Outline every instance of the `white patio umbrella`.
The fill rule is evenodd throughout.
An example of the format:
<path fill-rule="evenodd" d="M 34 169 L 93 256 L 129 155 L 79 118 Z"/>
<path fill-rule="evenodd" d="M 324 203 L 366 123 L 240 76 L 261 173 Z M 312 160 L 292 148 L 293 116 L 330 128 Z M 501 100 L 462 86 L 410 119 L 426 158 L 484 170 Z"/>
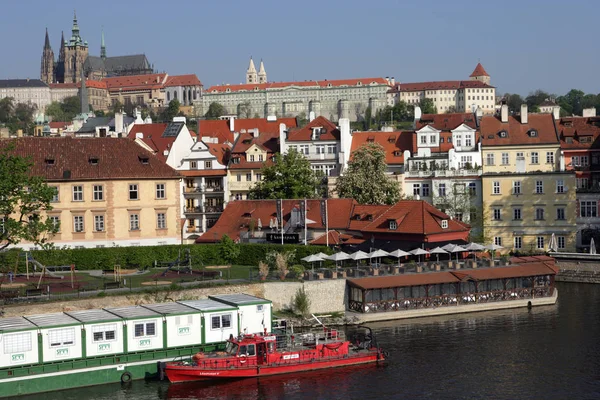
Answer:
<path fill-rule="evenodd" d="M 414 249 L 409 252 L 410 254 L 419 256 L 419 261 L 421 261 L 421 255 L 425 255 L 429 254 L 429 252 L 421 248 L 418 248 Z"/>
<path fill-rule="evenodd" d="M 492 251 L 492 262 L 494 258 L 494 252 L 497 250 L 503 249 L 505 247 L 494 244 L 490 244 L 492 245 L 487 245 L 486 244 L 485 249 Z"/>
<path fill-rule="evenodd" d="M 429 251 L 430 254 L 436 254 L 437 260 L 439 263 L 439 255 L 442 254 L 448 254 L 448 251 L 444 250 L 443 248 L 437 247 Z"/>
<path fill-rule="evenodd" d="M 550 240 L 548 244 L 548 252 L 557 252 L 558 248 L 558 245 L 556 237 L 554 233 L 552 233 Z"/>
<path fill-rule="evenodd" d="M 475 260 L 475 252 L 484 250 L 485 248 L 486 247 L 482 245 L 477 243 L 472 242 L 463 248 L 471 252 L 473 252 L 474 258 Z"/>
<path fill-rule="evenodd" d="M 323 259 L 324 261 L 324 259 L 328 259 L 329 255 L 322 252 L 321 252 L 314 254 L 314 255 L 319 257 Z"/>
<path fill-rule="evenodd" d="M 593 238 L 592 238 L 590 242 L 590 254 L 597 254 L 596 249 L 595 242 Z"/>
<path fill-rule="evenodd" d="M 458 253 L 467 251 L 466 249 L 458 245 L 456 245 L 450 252 L 452 253 L 456 253 L 456 259 L 458 262 Z"/>
<path fill-rule="evenodd" d="M 336 267 L 338 266 L 337 262 L 345 260 L 350 259 L 350 255 L 342 251 L 340 252 L 339 252 L 327 257 L 328 260 L 331 260 L 336 262 Z"/>
<path fill-rule="evenodd" d="M 383 250 L 375 250 L 369 254 L 370 259 L 374 258 L 379 259 L 382 257 L 390 256 L 389 255 L 389 253 Z"/>
<path fill-rule="evenodd" d="M 301 259 L 303 261 L 312 263 L 312 271 L 314 274 L 314 263 L 319 261 L 323 261 L 323 258 L 318 256 L 319 255 L 312 254 L 314 255 L 310 255 Z"/>
<path fill-rule="evenodd" d="M 398 266 L 400 266 L 400 258 L 403 257 L 408 256 L 411 254 L 407 252 L 400 249 L 393 251 L 388 253 L 389 255 L 398 259 Z"/>
<path fill-rule="evenodd" d="M 358 267 L 358 261 L 363 259 L 367 259 L 369 258 L 369 254 L 360 250 L 350 255 L 350 259 L 355 260 L 356 260 Z"/>
<path fill-rule="evenodd" d="M 257 225 L 258 230 L 261 231 L 262 229 L 262 223 L 260 218 L 258 218 Z"/>

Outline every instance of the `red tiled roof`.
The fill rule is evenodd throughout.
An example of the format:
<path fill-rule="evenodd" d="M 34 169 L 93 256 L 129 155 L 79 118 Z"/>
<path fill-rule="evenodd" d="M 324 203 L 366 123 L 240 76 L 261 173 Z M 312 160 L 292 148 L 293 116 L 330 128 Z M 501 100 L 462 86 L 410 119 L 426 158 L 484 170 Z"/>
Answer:
<path fill-rule="evenodd" d="M 559 144 L 552 114 L 528 114 L 528 123 L 523 125 L 520 121 L 520 117 L 508 116 L 508 123 L 502 123 L 499 116 L 484 116 L 480 123 L 480 128 L 483 146 L 525 145 L 555 144 Z M 537 131 L 537 136 L 530 136 L 529 131 L 533 129 Z M 506 131 L 507 133 L 506 137 L 501 137 L 499 132 Z"/>
<path fill-rule="evenodd" d="M 467 88 L 493 88 L 495 87 L 480 81 L 430 81 L 428 82 L 401 83 L 397 83 L 389 92 L 395 93 L 399 91 L 402 92 L 422 91 L 431 90 L 442 90 L 446 89 L 453 90 L 457 90 Z"/>
<path fill-rule="evenodd" d="M 79 88 L 78 83 L 52 83 L 48 86 L 52 89 L 68 89 Z"/>
<path fill-rule="evenodd" d="M 138 140 L 143 141 L 146 145 L 152 148 L 157 157 L 164 161 L 168 157 L 164 155 L 164 151 L 168 149 L 172 145 L 176 138 L 174 137 L 162 137 L 162 135 L 168 125 L 167 123 L 153 123 L 151 124 L 135 124 L 128 135 L 128 138 L 132 139 L 136 139 L 138 132 L 144 136 Z"/>
<path fill-rule="evenodd" d="M 324 117 L 319 116 L 300 129 L 291 130 L 288 135 L 287 141 L 293 142 L 296 141 L 311 141 L 312 135 L 312 129 L 319 127 L 325 128 L 326 131 L 320 135 L 318 140 L 330 141 L 335 140 L 340 140 L 340 132 L 336 125 Z"/>
<path fill-rule="evenodd" d="M 382 78 L 356 78 L 352 79 L 332 80 L 310 81 L 271 82 L 260 84 L 221 85 L 211 87 L 207 89 L 206 93 L 221 93 L 228 92 L 251 91 L 257 90 L 260 91 L 269 89 L 282 88 L 294 86 L 303 87 L 329 87 L 352 86 L 365 86 L 374 83 L 378 85 L 388 85 L 387 79 Z"/>
<path fill-rule="evenodd" d="M 297 127 L 297 122 L 296 118 L 280 118 L 275 121 L 268 121 L 264 118 L 250 118 L 248 119 L 234 119 L 234 132 L 240 132 L 246 130 L 258 129 L 259 133 L 270 132 L 279 134 L 279 126 L 282 122 L 288 129 Z M 199 137 L 208 136 L 218 138 L 220 144 L 227 142 L 234 143 L 234 134 L 230 131 L 229 124 L 229 120 L 201 120 L 199 123 Z"/>
<path fill-rule="evenodd" d="M 81 81 L 76 83 L 57 83 L 49 84 L 50 89 L 72 89 L 81 87 Z M 90 88 L 107 89 L 107 85 L 105 81 L 86 80 L 86 87 Z"/>
<path fill-rule="evenodd" d="M 352 135 L 351 154 L 364 145 L 371 142 L 380 144 L 384 148 L 387 165 L 404 164 L 404 151 L 408 150 L 412 153 L 416 151 L 416 138 L 413 131 L 376 132 L 370 131 L 365 132 L 354 132 Z"/>
<path fill-rule="evenodd" d="M 128 90 L 145 90 L 162 88 L 168 75 L 164 72 L 159 74 L 135 75 L 104 78 L 103 80 L 106 84 L 109 91 Z"/>
<path fill-rule="evenodd" d="M 552 266 L 542 262 L 523 265 L 513 265 L 505 267 L 497 267 L 467 270 L 455 271 L 432 272 L 419 274 L 410 274 L 381 277 L 373 277 L 354 279 L 349 279 L 348 282 L 353 286 L 364 289 L 375 289 L 440 284 L 447 283 L 455 283 L 467 280 L 475 280 L 479 281 L 486 280 L 551 275 L 556 275 L 557 269 Z"/>
<path fill-rule="evenodd" d="M 186 75 L 169 76 L 164 86 L 166 87 L 179 86 L 202 86 L 202 84 L 198 78 L 195 74 L 188 74 Z"/>
<path fill-rule="evenodd" d="M 216 169 L 212 170 L 185 170 L 179 171 L 183 176 L 187 177 L 191 177 L 214 176 L 226 176 L 227 172 L 226 169 Z"/>
<path fill-rule="evenodd" d="M 470 76 L 471 77 L 485 76 L 489 76 L 489 75 L 485 70 L 481 64 L 482 63 L 478 63 L 474 70 Z"/>
<path fill-rule="evenodd" d="M 66 129 L 70 124 L 71 126 L 71 122 L 60 122 L 56 121 L 58 122 L 49 122 L 49 125 L 51 129 Z"/>
<path fill-rule="evenodd" d="M 327 235 L 323 234 L 317 238 L 311 241 L 310 244 L 315 245 L 334 245 L 359 244 L 363 243 L 366 239 L 346 234 L 341 233 L 335 230 L 330 230 Z"/>
<path fill-rule="evenodd" d="M 425 126 L 429 125 L 438 130 L 447 131 L 453 130 L 463 124 L 468 126 L 473 129 L 478 129 L 475 116 L 471 113 L 451 113 L 449 114 L 423 114 L 418 122 L 417 120 L 416 129 L 418 130 Z"/>
<path fill-rule="evenodd" d="M 63 137 L 57 138 L 35 137 L 22 138 L 0 141 L 0 145 L 15 143 L 14 153 L 26 157 L 30 157 L 33 163 L 32 174 L 42 176 L 51 181 L 70 181 L 93 180 L 128 179 L 179 178 L 179 174 L 151 153 L 137 145 L 133 140 L 126 138 L 77 138 Z M 97 158 L 97 165 L 90 162 L 90 158 Z M 147 163 L 142 162 L 147 159 Z"/>
<path fill-rule="evenodd" d="M 566 149 L 595 149 L 600 148 L 600 117 L 566 117 L 559 120 L 555 121 L 560 141 L 561 148 Z M 567 136 L 572 138 L 571 143 L 566 142 Z M 583 136 L 587 139 L 582 139 Z"/>
<path fill-rule="evenodd" d="M 209 150 L 210 154 L 216 157 L 218 162 L 223 165 L 227 165 L 230 157 L 231 151 L 231 147 L 225 144 L 205 143 Z"/>

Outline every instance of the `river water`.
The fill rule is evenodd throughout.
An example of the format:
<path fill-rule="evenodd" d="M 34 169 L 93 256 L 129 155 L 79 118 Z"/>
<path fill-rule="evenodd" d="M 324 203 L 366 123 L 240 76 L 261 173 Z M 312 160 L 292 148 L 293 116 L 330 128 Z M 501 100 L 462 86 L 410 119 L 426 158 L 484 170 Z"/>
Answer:
<path fill-rule="evenodd" d="M 210 399 L 458 399 L 600 399 L 600 285 L 558 283 L 559 301 L 557 305 L 525 309 L 499 311 L 371 324 L 381 347 L 390 352 L 390 363 L 386 366 L 365 366 L 223 383 L 199 383 L 171 385 L 165 382 L 135 382 L 126 388 L 118 384 L 24 397 L 23 399 L 99 400 Z"/>

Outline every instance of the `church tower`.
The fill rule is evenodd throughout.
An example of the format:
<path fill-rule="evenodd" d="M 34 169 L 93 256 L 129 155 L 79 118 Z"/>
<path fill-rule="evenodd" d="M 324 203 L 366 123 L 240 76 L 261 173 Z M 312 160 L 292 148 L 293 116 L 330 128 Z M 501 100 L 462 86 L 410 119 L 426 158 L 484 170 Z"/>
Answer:
<path fill-rule="evenodd" d="M 490 76 L 486 71 L 481 64 L 479 62 L 470 76 L 470 80 L 480 81 L 486 84 L 490 85 L 491 80 Z"/>
<path fill-rule="evenodd" d="M 246 74 L 246 84 L 253 84 L 258 82 L 257 72 L 251 56 L 250 62 Z"/>
<path fill-rule="evenodd" d="M 76 14 L 74 13 L 72 32 L 72 36 L 68 42 L 64 42 L 64 52 L 62 64 L 62 67 L 64 71 L 64 76 L 63 83 L 75 83 L 81 81 L 81 72 L 83 68 L 83 65 L 88 56 L 88 45 L 87 41 L 83 41 L 80 35 Z"/>
<path fill-rule="evenodd" d="M 45 42 L 43 52 L 41 60 L 41 75 L 40 79 L 47 84 L 54 83 L 54 54 L 50 45 L 49 37 L 47 28 L 46 27 Z"/>
<path fill-rule="evenodd" d="M 101 47 L 100 56 L 103 60 L 106 59 L 106 49 L 104 35 L 103 28 L 102 30 L 101 43 Z"/>
<path fill-rule="evenodd" d="M 267 74 L 265 69 L 264 66 L 263 60 L 261 59 L 258 75 L 258 82 L 261 83 L 267 83 Z"/>

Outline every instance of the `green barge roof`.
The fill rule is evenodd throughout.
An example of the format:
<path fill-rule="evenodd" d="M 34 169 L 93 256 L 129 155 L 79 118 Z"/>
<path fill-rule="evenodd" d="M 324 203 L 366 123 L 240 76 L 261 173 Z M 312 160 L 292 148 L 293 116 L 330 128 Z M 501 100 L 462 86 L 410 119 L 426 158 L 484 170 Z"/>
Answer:
<path fill-rule="evenodd" d="M 213 295 L 209 296 L 209 298 L 220 302 L 234 306 L 238 306 L 258 304 L 271 304 L 271 301 L 258 297 L 246 294 L 232 294 L 228 295 Z"/>
<path fill-rule="evenodd" d="M 81 323 L 75 319 L 64 313 L 55 313 L 51 314 L 47 314 L 28 316 L 25 317 L 26 319 L 40 328 L 56 327 L 61 326 L 79 325 Z"/>
<path fill-rule="evenodd" d="M 22 317 L 10 317 L 8 318 L 0 318 L 0 332 L 4 333 L 7 332 L 19 331 L 35 329 L 38 327 L 26 319 Z"/>
<path fill-rule="evenodd" d="M 167 303 L 161 303 L 146 305 L 141 306 L 157 313 L 164 315 L 179 315 L 184 314 L 197 313 L 198 311 L 197 309 L 175 302 L 171 302 Z"/>
<path fill-rule="evenodd" d="M 83 323 L 89 324 L 90 323 L 96 323 L 114 321 L 120 321 L 122 317 L 119 317 L 105 310 L 101 309 L 93 309 L 89 310 L 74 311 L 66 312 L 66 314 Z"/>
<path fill-rule="evenodd" d="M 133 306 L 131 307 L 109 308 L 103 309 L 108 312 L 122 318 L 127 319 L 155 318 L 161 317 L 161 314 L 155 312 L 149 309 L 145 308 L 141 306 Z"/>
<path fill-rule="evenodd" d="M 205 312 L 215 311 L 236 309 L 235 307 L 221 302 L 210 299 L 201 299 L 197 300 L 193 300 L 179 301 L 177 303 Z"/>

